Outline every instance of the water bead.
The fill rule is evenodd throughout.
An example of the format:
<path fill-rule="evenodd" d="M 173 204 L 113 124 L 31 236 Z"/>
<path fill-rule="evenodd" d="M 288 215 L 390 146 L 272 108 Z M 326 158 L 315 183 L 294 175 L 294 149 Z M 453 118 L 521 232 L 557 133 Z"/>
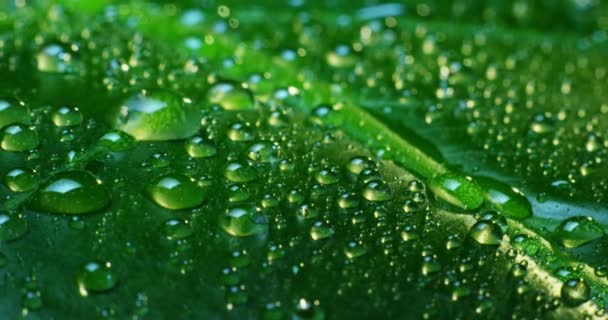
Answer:
<path fill-rule="evenodd" d="M 429 187 L 436 196 L 450 204 L 466 210 L 473 210 L 479 208 L 484 201 L 483 192 L 477 183 L 470 178 L 466 176 L 454 173 L 448 173 L 432 178 L 429 182 Z"/>
<path fill-rule="evenodd" d="M 220 105 L 225 110 L 237 111 L 254 109 L 255 105 L 254 106 L 253 96 L 250 91 L 236 84 L 225 82 L 215 83 L 209 90 L 208 97 L 210 103 Z"/>
<path fill-rule="evenodd" d="M 574 248 L 603 237 L 605 233 L 602 226 L 590 217 L 582 216 L 575 216 L 566 219 L 559 224 L 554 233 L 556 237 L 563 246 L 570 248 Z"/>
<path fill-rule="evenodd" d="M 5 184 L 11 191 L 16 192 L 24 192 L 32 190 L 38 185 L 39 179 L 38 175 L 30 170 L 17 168 L 11 170 L 6 174 L 5 179 Z"/>
<path fill-rule="evenodd" d="M 148 185 L 146 189 L 147 195 L 158 205 L 164 208 L 172 210 L 180 210 L 189 209 L 200 206 L 207 197 L 207 191 L 199 186 L 194 179 L 181 174 L 172 173 L 159 176 L 153 179 Z"/>
<path fill-rule="evenodd" d="M 53 175 L 39 187 L 30 204 L 32 208 L 39 211 L 51 213 L 70 214 L 83 214 L 101 210 L 110 204 L 110 196 L 104 185 L 95 176 L 88 172 L 84 171 L 64 171 Z"/>
<path fill-rule="evenodd" d="M 272 163 L 278 161 L 279 155 L 279 147 L 277 144 L 269 142 L 261 142 L 252 145 L 249 149 L 248 156 L 250 160 L 260 163 Z"/>
<path fill-rule="evenodd" d="M 77 282 L 79 293 L 83 296 L 88 296 L 92 292 L 98 293 L 110 290 L 116 286 L 118 280 L 113 271 L 110 263 L 103 263 L 94 261 L 88 263 L 83 266 L 77 277 Z"/>
<path fill-rule="evenodd" d="M 590 298 L 591 294 L 590 290 L 583 280 L 579 279 L 571 279 L 564 282 L 561 289 L 561 298 L 564 304 L 569 307 L 575 307 L 585 302 Z"/>
<path fill-rule="evenodd" d="M 256 168 L 246 163 L 234 162 L 225 167 L 224 175 L 229 181 L 240 183 L 249 182 L 257 179 L 258 176 Z"/>
<path fill-rule="evenodd" d="M 180 97 L 175 94 L 165 91 L 161 91 L 148 94 L 141 93 L 133 95 L 125 100 L 112 112 L 110 121 L 114 129 L 123 131 L 140 141 L 163 141 L 187 138 L 195 134 L 199 129 L 202 116 L 201 107 L 194 104 L 188 99 Z"/>
<path fill-rule="evenodd" d="M 366 157 L 358 156 L 354 156 L 356 157 L 353 157 L 348 161 L 346 165 L 346 169 L 350 172 L 356 175 L 359 175 L 363 170 L 368 169 L 373 169 L 375 166 L 374 162 L 370 159 Z"/>
<path fill-rule="evenodd" d="M 178 240 L 187 238 L 191 236 L 195 232 L 189 222 L 179 219 L 174 218 L 168 220 L 163 223 L 162 228 L 162 234 L 169 240 Z"/>
<path fill-rule="evenodd" d="M 77 73 L 81 71 L 83 67 L 82 63 L 74 57 L 72 53 L 64 49 L 63 45 L 55 44 L 48 44 L 39 51 L 36 56 L 36 64 L 39 71 L 50 73 L 62 73 L 64 74 Z"/>
<path fill-rule="evenodd" d="M 490 221 L 479 221 L 471 227 L 469 232 L 469 236 L 474 240 L 480 244 L 485 245 L 500 245 L 502 241 L 504 234 L 499 226 Z"/>
<path fill-rule="evenodd" d="M 12 152 L 21 152 L 30 150 L 35 148 L 40 144 L 38 136 L 36 132 L 25 125 L 19 124 L 14 124 L 8 126 L 3 129 L 1 134 L 0 141 L 0 145 L 4 150 Z"/>
<path fill-rule="evenodd" d="M 109 150 L 113 152 L 120 152 L 125 151 L 131 148 L 134 144 L 134 138 L 123 132 L 119 131 L 111 131 L 106 133 L 100 137 L 97 143 L 100 146 Z"/>
<path fill-rule="evenodd" d="M 255 212 L 255 210 L 251 208 L 242 208 L 238 207 L 227 210 L 220 218 L 219 223 L 220 227 L 227 233 L 233 236 L 240 237 L 247 237 L 266 233 L 268 229 L 268 222 L 265 215 Z"/>
<path fill-rule="evenodd" d="M 363 193 L 363 197 L 369 201 L 376 202 L 389 201 L 392 197 L 392 192 L 389 186 L 383 181 L 378 180 L 374 180 L 367 183 L 364 187 Z"/>
<path fill-rule="evenodd" d="M 0 129 L 10 124 L 22 124 L 26 125 L 30 124 L 31 120 L 30 113 L 28 109 L 23 102 L 13 98 L 0 98 Z"/>
<path fill-rule="evenodd" d="M 194 158 L 204 158 L 213 157 L 217 152 L 216 147 L 212 144 L 199 136 L 195 136 L 186 140 L 185 145 L 186 150 L 189 155 Z"/>
<path fill-rule="evenodd" d="M 231 124 L 227 132 L 227 135 L 230 140 L 237 142 L 246 142 L 251 141 L 255 138 L 255 134 L 251 127 L 248 123 L 236 122 Z"/>
<path fill-rule="evenodd" d="M 83 119 L 82 113 L 77 108 L 67 107 L 64 106 L 59 108 L 53 112 L 52 116 L 52 120 L 54 124 L 58 127 L 64 127 L 77 126 L 81 124 Z"/>
<path fill-rule="evenodd" d="M 310 232 L 310 237 L 314 240 L 320 240 L 328 238 L 332 236 L 335 232 L 332 228 L 320 221 L 316 221 L 311 227 Z"/>

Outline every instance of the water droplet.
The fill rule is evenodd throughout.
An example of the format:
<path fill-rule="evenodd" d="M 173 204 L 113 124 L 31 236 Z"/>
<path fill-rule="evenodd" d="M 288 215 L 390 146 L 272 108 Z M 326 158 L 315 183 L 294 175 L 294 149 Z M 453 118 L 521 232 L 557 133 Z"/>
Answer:
<path fill-rule="evenodd" d="M 538 134 L 543 134 L 548 133 L 554 130 L 555 122 L 553 118 L 544 114 L 538 114 L 533 117 L 533 119 L 530 128 L 532 131 Z"/>
<path fill-rule="evenodd" d="M 355 241 L 349 241 L 346 246 L 344 250 L 346 257 L 350 259 L 354 259 L 364 255 L 367 253 L 367 249 L 362 243 Z"/>
<path fill-rule="evenodd" d="M 483 202 L 483 192 L 476 182 L 475 182 L 470 178 L 462 175 L 451 173 L 447 173 L 431 179 L 429 183 L 429 187 L 436 196 L 450 204 L 466 210 L 473 210 L 479 208 Z"/>
<path fill-rule="evenodd" d="M 240 183 L 247 182 L 255 180 L 258 176 L 257 171 L 254 167 L 246 163 L 233 162 L 227 166 L 224 172 L 225 177 L 230 181 Z"/>
<path fill-rule="evenodd" d="M 590 217 L 582 216 L 573 216 L 562 221 L 555 231 L 555 234 L 559 241 L 566 247 L 571 248 L 575 248 L 604 236 L 604 231 L 601 225 Z"/>
<path fill-rule="evenodd" d="M 102 292 L 110 290 L 115 287 L 118 279 L 117 278 L 113 271 L 110 263 L 102 263 L 93 261 L 95 262 L 90 262 L 84 265 L 77 277 L 77 282 L 79 293 L 83 296 L 88 296 L 90 292 Z"/>
<path fill-rule="evenodd" d="M 339 177 L 336 172 L 333 171 L 328 169 L 322 169 L 316 173 L 315 178 L 320 184 L 327 185 L 334 184 L 338 182 L 339 181 Z"/>
<path fill-rule="evenodd" d="M 30 113 L 24 103 L 17 100 L 13 98 L 0 98 L 0 129 L 10 124 L 22 124 L 26 125 L 30 124 Z"/>
<path fill-rule="evenodd" d="M 123 103 L 113 112 L 111 120 L 113 127 L 118 130 L 123 131 L 132 136 L 137 140 L 144 141 L 161 141 L 187 138 L 195 134 L 199 129 L 202 116 L 199 107 L 194 105 L 189 99 L 181 98 L 174 94 L 163 91 L 145 95 L 143 94 L 137 94 L 129 98 Z"/>
<path fill-rule="evenodd" d="M 566 306 L 573 307 L 580 305 L 590 299 L 590 291 L 588 287 L 582 279 L 570 279 L 565 282 L 562 286 L 561 291 L 561 297 L 563 302 Z"/>
<path fill-rule="evenodd" d="M 17 168 L 11 170 L 6 174 L 5 179 L 5 184 L 11 191 L 16 192 L 24 192 L 32 190 L 38 185 L 39 179 L 38 175 L 27 169 L 23 169 Z"/>
<path fill-rule="evenodd" d="M 352 173 L 356 175 L 359 175 L 363 170 L 367 169 L 371 169 L 375 168 L 375 165 L 372 160 L 366 157 L 358 156 L 354 156 L 356 157 L 351 158 L 346 165 L 347 170 Z"/>
<path fill-rule="evenodd" d="M 495 209 L 499 211 L 505 216 L 513 219 L 520 220 L 526 219 L 532 215 L 532 210 L 530 202 L 527 199 L 520 191 L 508 185 L 492 179 L 483 177 L 477 177 L 475 178 L 484 191 L 484 197 Z"/>
<path fill-rule="evenodd" d="M 419 239 L 420 235 L 419 233 L 414 226 L 408 226 L 405 226 L 401 234 L 403 241 L 407 242 Z"/>
<path fill-rule="evenodd" d="M 390 187 L 383 181 L 375 180 L 367 183 L 364 188 L 363 193 L 363 197 L 369 201 L 376 202 L 389 201 L 392 197 L 392 193 Z"/>
<path fill-rule="evenodd" d="M 333 229 L 325 224 L 321 221 L 316 221 L 312 226 L 310 230 L 310 237 L 314 240 L 320 240 L 325 239 L 331 237 L 335 233 Z"/>
<path fill-rule="evenodd" d="M 27 233 L 28 229 L 28 225 L 25 219 L 20 216 L 16 214 L 0 213 L 0 241 L 3 242 L 12 241 L 18 239 Z"/>
<path fill-rule="evenodd" d="M 234 111 L 254 109 L 254 105 L 253 96 L 250 91 L 235 84 L 226 82 L 220 82 L 211 87 L 208 94 L 208 98 L 211 103 L 219 105 L 225 110 L 232 110 Z"/>
<path fill-rule="evenodd" d="M 52 115 L 52 120 L 55 125 L 59 127 L 63 127 L 76 126 L 80 125 L 82 123 L 83 117 L 81 113 L 78 108 L 66 107 L 64 106 L 54 111 Z"/>
<path fill-rule="evenodd" d="M 279 147 L 277 144 L 269 142 L 261 142 L 253 145 L 249 148 L 248 157 L 252 160 L 259 163 L 273 163 L 277 161 L 279 157 Z"/>
<path fill-rule="evenodd" d="M 180 210 L 189 209 L 200 206 L 206 198 L 207 192 L 197 184 L 195 180 L 184 175 L 180 174 L 164 174 L 153 179 L 146 189 L 148 195 L 155 203 L 164 208 L 175 210 Z"/>
<path fill-rule="evenodd" d="M 477 242 L 483 245 L 500 245 L 502 241 L 504 234 L 499 226 L 490 221 L 479 221 L 473 225 L 469 231 L 469 236 Z"/>
<path fill-rule="evenodd" d="M 233 141 L 240 142 L 244 142 L 251 141 L 255 138 L 255 134 L 251 127 L 248 123 L 236 122 L 230 125 L 230 127 L 227 133 L 229 139 Z"/>
<path fill-rule="evenodd" d="M 129 149 L 133 146 L 134 142 L 134 138 L 125 133 L 120 131 L 110 131 L 103 135 L 98 141 L 98 145 L 107 149 L 113 152 L 119 152 L 124 151 Z"/>
<path fill-rule="evenodd" d="M 162 228 L 162 234 L 169 240 L 178 240 L 190 237 L 194 232 L 192 227 L 189 222 L 184 220 L 180 219 L 173 218 L 168 220 L 163 223 Z"/>
<path fill-rule="evenodd" d="M 82 63 L 74 57 L 72 53 L 66 50 L 60 44 L 47 44 L 36 56 L 37 69 L 42 72 L 55 73 L 78 73 L 83 67 Z"/>
<path fill-rule="evenodd" d="M 39 139 L 37 133 L 29 128 L 30 127 L 20 124 L 14 124 L 8 126 L 4 128 L 1 135 L 0 144 L 2 148 L 7 151 L 16 152 L 21 152 L 29 150 L 36 148 L 39 144 Z"/>
<path fill-rule="evenodd" d="M 206 158 L 214 156 L 217 152 L 216 147 L 209 142 L 205 141 L 201 136 L 195 136 L 188 139 L 185 144 L 186 150 L 189 155 L 194 158 Z"/>
<path fill-rule="evenodd" d="M 262 234 L 266 233 L 268 228 L 268 222 L 266 216 L 257 212 L 253 209 L 237 208 L 233 208 L 228 210 L 220 217 L 219 222 L 220 227 L 227 233 L 233 236 L 240 237 L 244 237 Z"/>
<path fill-rule="evenodd" d="M 52 213 L 69 214 L 82 214 L 101 210 L 110 204 L 110 197 L 108 192 L 102 183 L 92 174 L 85 171 L 64 171 L 56 174 L 42 184 L 35 194 L 30 204 L 35 210 Z"/>

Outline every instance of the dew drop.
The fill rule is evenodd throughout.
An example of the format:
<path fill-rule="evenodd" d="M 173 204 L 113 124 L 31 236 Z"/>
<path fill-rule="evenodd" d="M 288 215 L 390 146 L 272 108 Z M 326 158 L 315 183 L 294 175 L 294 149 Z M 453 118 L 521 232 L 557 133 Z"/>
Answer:
<path fill-rule="evenodd" d="M 140 141 L 161 141 L 187 138 L 195 134 L 199 129 L 202 116 L 200 109 L 196 106 L 188 99 L 180 97 L 170 92 L 161 91 L 148 94 L 137 94 L 132 96 L 126 100 L 112 113 L 110 121 L 114 129 L 123 131 Z"/>
<path fill-rule="evenodd" d="M 191 157 L 196 158 L 204 158 L 213 157 L 217 152 L 216 147 L 209 142 L 205 141 L 201 136 L 195 136 L 190 138 L 186 140 L 185 147 L 187 152 Z"/>
<path fill-rule="evenodd" d="M 17 168 L 11 170 L 6 174 L 5 179 L 5 184 L 11 191 L 16 192 L 24 192 L 32 190 L 38 185 L 39 179 L 38 175 L 30 170 Z"/>
<path fill-rule="evenodd" d="M 601 225 L 590 217 L 582 216 L 575 216 L 566 219 L 559 224 L 555 231 L 555 235 L 562 245 L 569 248 L 573 248 L 578 247 L 584 244 L 603 237 L 605 233 Z"/>
<path fill-rule="evenodd" d="M 26 125 L 30 124 L 31 120 L 30 113 L 26 106 L 21 102 L 13 98 L 0 98 L 0 129 L 10 124 L 22 124 Z"/>
<path fill-rule="evenodd" d="M 391 190 L 387 184 L 383 181 L 377 180 L 368 182 L 364 187 L 363 192 L 363 197 L 369 201 L 376 202 L 388 201 L 392 198 L 392 194 Z"/>
<path fill-rule="evenodd" d="M 64 106 L 54 111 L 52 115 L 52 120 L 54 124 L 58 127 L 64 127 L 77 126 L 82 123 L 83 117 L 81 113 L 78 108 L 66 107 Z"/>
<path fill-rule="evenodd" d="M 249 110 L 254 109 L 253 95 L 250 91 L 235 84 L 227 82 L 220 82 L 211 87 L 208 93 L 208 98 L 210 103 L 220 105 L 225 110 L 234 110 L 232 111 Z"/>
<path fill-rule="evenodd" d="M 85 171 L 65 171 L 56 174 L 42 184 L 35 194 L 30 204 L 35 210 L 52 213 L 69 214 L 83 214 L 101 210 L 110 204 L 110 195 L 102 183 L 94 176 L 90 173 Z"/>
<path fill-rule="evenodd" d="M 110 290 L 115 287 L 118 280 L 112 269 L 111 263 L 103 263 L 94 261 L 88 263 L 83 266 L 77 277 L 77 282 L 79 293 L 83 296 L 88 296 L 92 292 L 97 293 Z"/>
<path fill-rule="evenodd" d="M 502 241 L 504 234 L 499 226 L 490 221 L 482 220 L 474 224 L 469 231 L 469 236 L 473 239 L 480 244 L 485 245 L 500 245 Z"/>
<path fill-rule="evenodd" d="M 194 179 L 181 174 L 170 173 L 159 176 L 153 179 L 146 188 L 147 195 L 158 205 L 164 208 L 172 210 L 181 210 L 188 209 L 200 206 L 206 198 L 207 192 L 196 183 Z"/>
<path fill-rule="evenodd" d="M 224 172 L 224 176 L 229 180 L 233 182 L 241 183 L 245 182 L 249 182 L 257 179 L 258 176 L 257 171 L 254 167 L 246 163 L 233 162 L 226 167 Z"/>
<path fill-rule="evenodd" d="M 2 149 L 12 152 L 21 152 L 30 150 L 36 148 L 39 144 L 39 139 L 37 133 L 31 129 L 27 126 L 20 124 L 14 124 L 8 126 L 3 129 L 1 134 L 0 143 Z"/>
<path fill-rule="evenodd" d="M 590 291 L 588 287 L 582 279 L 570 279 L 565 282 L 562 286 L 561 291 L 561 298 L 563 302 L 566 306 L 573 307 L 580 305 L 590 299 Z"/>
<path fill-rule="evenodd" d="M 255 212 L 254 209 L 248 208 L 249 209 L 236 207 L 228 210 L 220 217 L 219 222 L 220 227 L 227 233 L 233 236 L 240 237 L 245 237 L 263 234 L 267 232 L 268 228 L 268 222 L 265 215 Z"/>
<path fill-rule="evenodd" d="M 187 238 L 191 236 L 195 232 L 189 222 L 181 219 L 174 218 L 168 220 L 163 223 L 162 228 L 162 234 L 169 240 L 178 240 Z"/>

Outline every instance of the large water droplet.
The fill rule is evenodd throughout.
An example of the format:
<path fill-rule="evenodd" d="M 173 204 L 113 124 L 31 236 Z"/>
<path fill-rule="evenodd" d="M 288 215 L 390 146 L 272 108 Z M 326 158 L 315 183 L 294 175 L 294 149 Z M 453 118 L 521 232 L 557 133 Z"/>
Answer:
<path fill-rule="evenodd" d="M 363 193 L 363 197 L 369 201 L 376 202 L 387 201 L 392 198 L 392 194 L 391 190 L 387 184 L 383 181 L 378 180 L 374 180 L 367 183 L 364 188 Z"/>
<path fill-rule="evenodd" d="M 114 152 L 119 152 L 124 151 L 132 147 L 134 143 L 134 138 L 125 133 L 120 131 L 110 131 L 103 135 L 98 141 L 98 145 L 107 149 Z"/>
<path fill-rule="evenodd" d="M 228 210 L 220 217 L 219 222 L 220 227 L 227 233 L 233 236 L 244 237 L 266 233 L 268 226 L 268 222 L 265 215 L 255 212 L 255 210 L 251 208 L 233 208 Z"/>
<path fill-rule="evenodd" d="M 132 136 L 138 140 L 155 140 L 160 141 L 186 138 L 195 134 L 199 129 L 202 116 L 199 108 L 193 104 L 189 99 L 181 98 L 174 94 L 169 92 L 162 91 L 145 95 L 143 94 L 137 94 L 129 98 L 114 111 L 112 115 L 111 122 L 114 128 L 125 132 Z"/>
<path fill-rule="evenodd" d="M 253 96 L 250 91 L 232 83 L 224 82 L 220 82 L 211 87 L 208 93 L 208 98 L 211 103 L 220 105 L 224 110 L 248 110 L 254 108 Z"/>
<path fill-rule="evenodd" d="M 484 245 L 500 245 L 502 241 L 504 234 L 500 227 L 496 224 L 490 221 L 483 220 L 479 221 L 472 226 L 469 232 L 469 236 L 477 242 Z"/>
<path fill-rule="evenodd" d="M 589 300 L 590 296 L 590 291 L 588 287 L 583 280 L 579 279 L 570 279 L 563 284 L 561 290 L 561 297 L 563 302 L 566 306 L 573 307 L 577 306 Z"/>
<path fill-rule="evenodd" d="M 102 263 L 93 261 L 84 265 L 77 277 L 77 282 L 79 293 L 83 296 L 88 296 L 90 292 L 103 292 L 111 289 L 117 284 L 117 278 L 113 271 L 110 263 Z"/>
<path fill-rule="evenodd" d="M 484 200 L 482 191 L 478 184 L 468 177 L 453 173 L 447 173 L 431 179 L 429 182 L 429 187 L 433 193 L 434 192 L 437 197 L 453 205 L 466 210 L 473 210 L 480 207 Z"/>
<path fill-rule="evenodd" d="M 177 240 L 187 238 L 191 236 L 195 232 L 189 222 L 179 219 L 174 218 L 168 220 L 163 223 L 162 230 L 163 235 L 169 240 Z"/>
<path fill-rule="evenodd" d="M 5 177 L 5 184 L 11 191 L 16 192 L 24 192 L 32 190 L 37 186 L 39 179 L 38 175 L 28 169 L 24 169 L 16 168 L 8 172 Z"/>
<path fill-rule="evenodd" d="M 22 102 L 12 98 L 0 98 L 0 129 L 10 124 L 30 124 L 31 119 L 29 111 Z"/>
<path fill-rule="evenodd" d="M 246 163 L 233 162 L 226 167 L 224 174 L 227 179 L 233 182 L 239 183 L 252 181 L 257 179 L 258 175 L 256 169 L 252 166 Z"/>
<path fill-rule="evenodd" d="M 195 136 L 188 139 L 185 144 L 186 150 L 189 155 L 194 158 L 205 158 L 214 156 L 217 152 L 216 147 L 212 144 L 199 136 Z"/>
<path fill-rule="evenodd" d="M 88 172 L 84 171 L 64 171 L 56 174 L 42 184 L 35 194 L 30 204 L 34 210 L 52 213 L 69 214 L 82 214 L 97 211 L 102 209 L 109 205 L 110 201 L 110 197 L 108 192 L 104 186 L 95 176 Z"/>
<path fill-rule="evenodd" d="M 37 133 L 29 128 L 30 127 L 20 124 L 14 124 L 8 126 L 4 128 L 1 134 L 0 141 L 1 148 L 7 151 L 16 152 L 21 152 L 29 150 L 36 148 L 39 144 L 39 139 Z"/>
<path fill-rule="evenodd" d="M 76 126 L 81 124 L 83 119 L 82 113 L 76 108 L 68 107 L 63 106 L 54 111 L 52 115 L 52 120 L 55 125 L 59 127 L 63 127 Z"/>
<path fill-rule="evenodd" d="M 573 216 L 562 221 L 555 231 L 555 234 L 558 240 L 566 247 L 571 248 L 578 247 L 584 244 L 602 237 L 604 236 L 604 231 L 601 225 L 590 217 L 582 216 Z"/>
<path fill-rule="evenodd" d="M 199 206 L 206 198 L 207 192 L 192 179 L 186 176 L 179 174 L 166 174 L 155 178 L 151 181 L 146 190 L 149 197 L 157 204 L 162 207 L 173 210 L 180 210 L 193 208 Z"/>

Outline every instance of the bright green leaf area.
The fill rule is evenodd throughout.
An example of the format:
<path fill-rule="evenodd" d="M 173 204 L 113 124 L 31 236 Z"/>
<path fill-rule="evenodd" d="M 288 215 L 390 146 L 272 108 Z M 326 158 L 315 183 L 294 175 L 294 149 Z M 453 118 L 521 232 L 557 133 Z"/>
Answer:
<path fill-rule="evenodd" d="M 608 6 L 598 1 L 407 1 L 403 2 L 353 1 L 117 1 L 13 1 L 0 5 L 0 199 L 0 314 L 6 319 L 357 319 L 361 318 L 436 319 L 541 319 L 604 318 L 608 302 L 608 248 L 605 235 L 608 224 L 608 102 L 604 94 L 608 76 Z"/>

